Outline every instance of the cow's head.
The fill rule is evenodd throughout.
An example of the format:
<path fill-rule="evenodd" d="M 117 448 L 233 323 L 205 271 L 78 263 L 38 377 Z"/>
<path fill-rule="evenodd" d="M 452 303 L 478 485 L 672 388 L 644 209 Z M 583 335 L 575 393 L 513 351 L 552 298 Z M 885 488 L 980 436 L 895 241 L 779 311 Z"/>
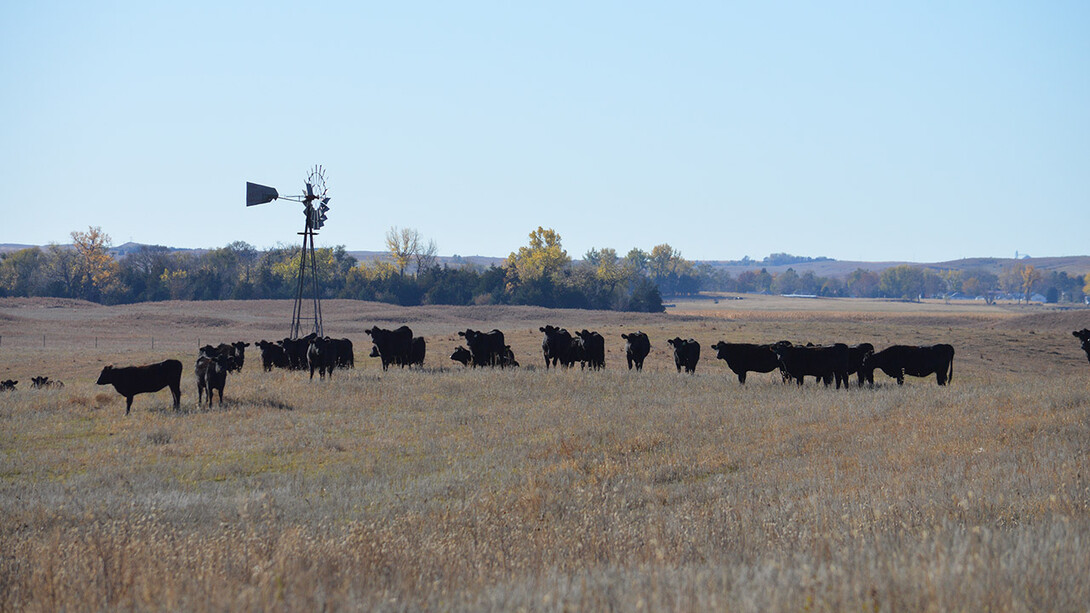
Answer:
<path fill-rule="evenodd" d="M 464 366 L 468 365 L 472 357 L 471 351 L 462 346 L 458 346 L 451 355 L 449 359 L 460 363 Z"/>
<path fill-rule="evenodd" d="M 863 359 L 860 364 L 865 364 L 868 357 L 874 353 L 874 346 L 870 343 L 860 343 L 856 348 L 862 353 Z"/>
<path fill-rule="evenodd" d="M 667 340 L 667 343 L 675 349 L 675 351 L 681 348 L 687 342 L 679 337 L 675 337 L 675 338 Z"/>
<path fill-rule="evenodd" d="M 113 375 L 114 365 L 108 365 L 103 368 L 97 381 L 96 380 L 96 384 L 101 385 L 110 384 L 113 380 Z"/>
<path fill-rule="evenodd" d="M 1072 335 L 1080 339 L 1082 348 L 1090 353 L 1090 329 L 1083 329 L 1079 331 L 1073 331 Z"/>
<path fill-rule="evenodd" d="M 17 380 L 8 379 L 0 382 L 0 391 L 14 391 L 18 382 Z"/>

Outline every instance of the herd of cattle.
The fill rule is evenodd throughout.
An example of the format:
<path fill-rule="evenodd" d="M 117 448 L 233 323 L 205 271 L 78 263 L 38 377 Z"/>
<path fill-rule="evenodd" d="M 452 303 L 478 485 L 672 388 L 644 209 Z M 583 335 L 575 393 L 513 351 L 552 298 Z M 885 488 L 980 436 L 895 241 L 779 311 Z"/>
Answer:
<path fill-rule="evenodd" d="M 924 377 L 934 374 L 940 387 L 952 381 L 954 349 L 949 343 L 926 346 L 893 345 L 877 352 L 871 343 L 796 346 L 787 340 L 769 344 L 729 343 L 722 341 L 710 346 L 744 385 L 748 372 L 767 373 L 778 371 L 784 383 L 793 380 L 800 386 L 807 377 L 847 390 L 850 376 L 856 374 L 859 386 L 874 383 L 873 372 L 879 369 L 902 385 L 906 375 Z M 304 338 L 257 342 L 264 372 L 277 368 L 308 371 L 312 380 L 316 370 L 321 380 L 338 368 L 355 368 L 353 345 L 349 339 L 335 339 L 312 334 Z M 175 410 L 179 407 L 183 364 L 172 358 L 160 363 L 127 367 L 105 366 L 96 384 L 113 386 L 126 400 L 126 415 L 130 412 L 134 396 L 170 388 Z M 553 367 L 601 369 L 605 367 L 605 338 L 596 331 L 581 330 L 574 333 L 548 324 L 538 329 L 543 333 L 542 354 L 546 370 Z M 206 400 L 210 407 L 217 391 L 221 406 L 228 373 L 241 370 L 245 362 L 245 350 L 251 343 L 241 341 L 200 347 L 194 370 L 198 391 L 198 405 Z M 423 366 L 427 343 L 406 325 L 390 331 L 376 326 L 364 331 L 372 338 L 370 357 L 379 357 L 384 371 L 392 364 L 401 367 Z M 515 367 L 520 366 L 500 330 L 485 332 L 469 329 L 458 332 L 468 346 L 458 346 L 449 358 L 468 367 Z M 694 339 L 668 338 L 677 372 L 695 373 L 702 345 Z M 622 334 L 628 368 L 641 371 L 651 348 L 650 338 L 643 332 Z M 65 384 L 45 377 L 32 377 L 32 388 L 61 388 Z M 1090 328 L 1074 332 L 1090 361 Z M 0 391 L 14 391 L 18 382 L 10 379 L 0 382 Z"/>

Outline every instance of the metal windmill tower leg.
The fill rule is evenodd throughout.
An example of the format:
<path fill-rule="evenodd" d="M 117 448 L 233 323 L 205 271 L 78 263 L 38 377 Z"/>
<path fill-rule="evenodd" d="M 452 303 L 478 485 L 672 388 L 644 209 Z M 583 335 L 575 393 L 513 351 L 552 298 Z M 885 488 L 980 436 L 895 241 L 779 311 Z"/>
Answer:
<path fill-rule="evenodd" d="M 303 232 L 298 233 L 304 237 L 300 258 L 300 263 L 295 301 L 293 308 L 293 317 L 290 338 L 300 338 L 303 327 L 304 295 L 308 287 L 306 277 L 309 271 L 311 279 L 310 288 L 312 293 L 309 297 L 312 304 L 313 319 L 308 318 L 313 324 L 311 331 L 318 336 L 324 336 L 321 308 L 316 255 L 314 244 L 314 232 L 308 225 Z"/>

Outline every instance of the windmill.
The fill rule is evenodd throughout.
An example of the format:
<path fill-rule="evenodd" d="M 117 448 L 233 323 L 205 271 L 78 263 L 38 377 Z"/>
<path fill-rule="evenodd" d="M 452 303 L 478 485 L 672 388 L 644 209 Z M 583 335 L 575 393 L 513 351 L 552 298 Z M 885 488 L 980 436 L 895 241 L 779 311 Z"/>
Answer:
<path fill-rule="evenodd" d="M 291 325 L 290 338 L 297 340 L 303 327 L 304 295 L 308 286 L 306 278 L 309 270 L 311 294 L 309 300 L 312 304 L 312 317 L 306 317 L 307 322 L 313 321 L 312 331 L 319 336 L 324 336 L 314 240 L 315 232 L 324 226 L 329 208 L 328 204 L 330 199 L 326 185 L 324 169 L 318 164 L 308 174 L 303 193 L 299 196 L 281 196 L 275 188 L 248 182 L 246 184 L 246 207 L 260 205 L 280 199 L 298 202 L 304 205 L 305 224 L 304 231 L 299 233 L 303 238 L 296 294 Z"/>

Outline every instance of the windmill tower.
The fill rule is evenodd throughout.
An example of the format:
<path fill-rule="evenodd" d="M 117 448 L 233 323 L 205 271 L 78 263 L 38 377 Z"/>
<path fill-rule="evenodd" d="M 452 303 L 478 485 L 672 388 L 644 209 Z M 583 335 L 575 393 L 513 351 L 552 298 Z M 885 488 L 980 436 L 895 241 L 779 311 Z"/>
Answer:
<path fill-rule="evenodd" d="M 246 186 L 246 207 L 260 205 L 280 199 L 302 203 L 305 220 L 304 231 L 297 233 L 303 237 L 296 292 L 289 338 L 296 339 L 312 332 L 324 337 L 317 260 L 315 255 L 314 236 L 323 227 L 327 218 L 329 198 L 323 169 L 319 164 L 308 173 L 303 193 L 299 196 L 281 196 L 275 188 L 248 182 Z M 305 308 L 310 302 L 310 309 Z"/>

